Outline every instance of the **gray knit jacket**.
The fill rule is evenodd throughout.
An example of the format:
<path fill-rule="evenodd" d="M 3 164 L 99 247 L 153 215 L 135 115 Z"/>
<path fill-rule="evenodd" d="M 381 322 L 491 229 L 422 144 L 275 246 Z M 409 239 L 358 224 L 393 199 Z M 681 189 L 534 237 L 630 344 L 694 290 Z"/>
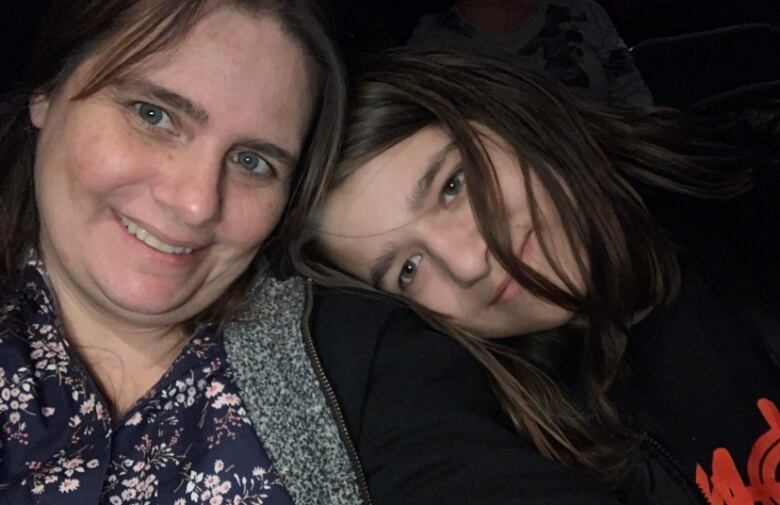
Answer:
<path fill-rule="evenodd" d="M 237 320 L 226 325 L 224 332 L 226 350 L 235 380 L 255 429 L 296 505 L 333 505 L 360 504 L 368 501 L 366 491 L 362 498 L 358 481 L 364 481 L 343 421 L 331 389 L 323 373 L 306 325 L 312 299 L 303 279 L 293 278 L 283 282 L 264 276 L 252 287 L 247 308 Z"/>

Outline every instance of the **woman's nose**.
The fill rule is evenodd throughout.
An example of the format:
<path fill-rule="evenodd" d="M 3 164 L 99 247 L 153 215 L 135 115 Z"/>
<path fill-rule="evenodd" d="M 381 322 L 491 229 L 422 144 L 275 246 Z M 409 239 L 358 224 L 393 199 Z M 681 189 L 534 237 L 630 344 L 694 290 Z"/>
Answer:
<path fill-rule="evenodd" d="M 223 155 L 206 153 L 202 150 L 191 149 L 186 152 L 172 153 L 161 167 L 153 189 L 154 198 L 165 207 L 181 222 L 190 226 L 202 226 L 218 219 L 221 208 L 222 176 Z"/>
<path fill-rule="evenodd" d="M 488 249 L 486 243 L 477 228 L 472 216 L 466 223 L 462 220 L 438 226 L 433 229 L 429 230 L 427 240 L 430 253 L 441 265 L 445 272 L 453 278 L 459 285 L 467 287 L 486 277 L 490 270 Z"/>

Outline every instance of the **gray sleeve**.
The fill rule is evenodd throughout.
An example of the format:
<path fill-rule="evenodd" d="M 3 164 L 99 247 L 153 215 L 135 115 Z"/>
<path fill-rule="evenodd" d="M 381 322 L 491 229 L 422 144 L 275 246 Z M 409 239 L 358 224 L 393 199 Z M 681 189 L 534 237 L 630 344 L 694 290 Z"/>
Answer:
<path fill-rule="evenodd" d="M 607 78 L 609 95 L 608 101 L 609 105 L 644 106 L 653 106 L 653 97 L 643 80 L 626 45 L 620 36 L 608 15 L 601 6 L 591 0 L 581 0 L 581 5 L 590 21 L 590 28 L 593 32 L 593 39 Z"/>

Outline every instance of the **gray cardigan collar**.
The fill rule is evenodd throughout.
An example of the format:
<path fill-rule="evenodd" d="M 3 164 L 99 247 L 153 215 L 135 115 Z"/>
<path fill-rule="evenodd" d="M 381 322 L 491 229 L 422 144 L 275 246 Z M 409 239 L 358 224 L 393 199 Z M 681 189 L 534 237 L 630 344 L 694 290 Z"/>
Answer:
<path fill-rule="evenodd" d="M 227 324 L 224 331 L 226 352 L 244 404 L 256 431 L 295 504 L 347 505 L 360 503 L 356 474 L 351 464 L 332 412 L 327 402 L 306 351 L 302 327 L 307 303 L 303 279 L 295 278 L 282 282 L 264 276 L 252 287 L 246 309 L 238 320 Z"/>

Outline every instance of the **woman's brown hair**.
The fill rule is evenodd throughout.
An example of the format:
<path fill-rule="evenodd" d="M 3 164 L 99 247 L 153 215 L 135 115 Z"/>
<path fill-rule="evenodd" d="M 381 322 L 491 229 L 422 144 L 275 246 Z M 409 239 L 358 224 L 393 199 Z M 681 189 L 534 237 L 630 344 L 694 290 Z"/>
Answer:
<path fill-rule="evenodd" d="M 707 152 L 709 144 L 686 135 L 683 115 L 668 109 L 611 109 L 576 99 L 567 89 L 530 71 L 511 68 L 499 62 L 446 53 L 419 53 L 400 49 L 375 59 L 357 77 L 339 164 L 311 175 L 290 214 L 284 236 L 297 269 L 316 281 L 330 286 L 369 287 L 335 269 L 319 248 L 318 213 L 331 192 L 369 160 L 427 126 L 439 126 L 450 135 L 461 154 L 466 180 L 468 195 L 478 226 L 492 254 L 521 285 L 537 296 L 575 312 L 575 323 L 552 331 L 506 339 L 490 339 L 471 334 L 441 316 L 406 300 L 431 324 L 458 339 L 490 372 L 498 395 L 520 434 L 528 438 L 542 454 L 612 484 L 619 480 L 633 439 L 621 435 L 622 421 L 606 394 L 624 369 L 627 330 L 637 313 L 670 300 L 681 281 L 675 247 L 651 217 L 635 187 L 653 187 L 704 198 L 727 198 L 749 188 L 750 174 L 723 169 Z M 517 260 L 511 248 L 501 193 L 476 124 L 491 129 L 513 149 L 526 182 L 532 172 L 551 197 L 574 252 L 586 288 L 580 292 L 566 275 L 542 236 L 542 251 L 567 287 L 562 289 Z M 535 230 L 542 220 L 532 184 L 525 185 Z M 576 403 L 569 387 L 572 381 L 584 385 L 586 405 Z"/>
<path fill-rule="evenodd" d="M 316 95 L 313 117 L 299 165 L 299 174 L 310 166 L 313 170 L 332 164 L 338 151 L 346 99 L 345 77 L 338 51 L 328 31 L 327 12 L 317 0 L 232 0 L 216 2 L 212 0 L 55 0 L 44 19 L 28 77 L 10 93 L 0 99 L 0 194 L 0 277 L 12 278 L 16 275 L 17 263 L 24 249 L 37 241 L 39 227 L 33 184 L 33 172 L 37 131 L 30 122 L 28 104 L 33 96 L 54 93 L 87 57 L 97 55 L 98 60 L 88 81 L 73 100 L 83 99 L 120 79 L 151 55 L 171 47 L 184 37 L 210 7 L 226 5 L 246 11 L 248 15 L 269 15 L 278 20 L 284 30 L 307 53 L 312 77 L 311 89 Z M 254 263 L 199 320 L 222 320 L 238 306 L 256 269 Z"/>

